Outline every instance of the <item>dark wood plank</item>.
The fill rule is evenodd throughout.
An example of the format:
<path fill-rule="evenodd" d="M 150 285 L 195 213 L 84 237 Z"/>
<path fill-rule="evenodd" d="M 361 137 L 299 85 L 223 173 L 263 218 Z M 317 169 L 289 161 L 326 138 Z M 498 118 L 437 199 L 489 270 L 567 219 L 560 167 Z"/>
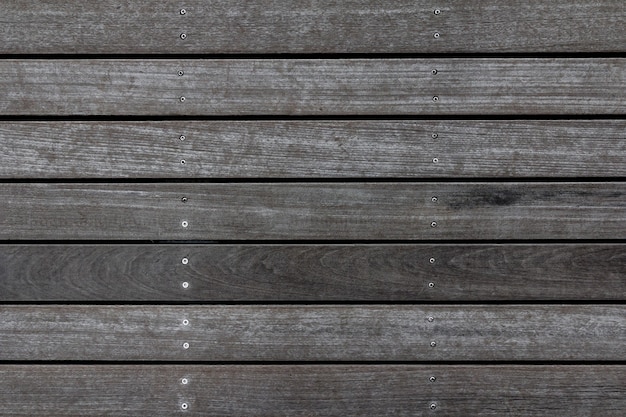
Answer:
<path fill-rule="evenodd" d="M 521 365 L 486 366 L 416 365 L 258 365 L 206 366 L 104 365 L 1 365 L 0 370 L 0 416 L 13 417 L 19 415 L 54 417 L 61 416 L 170 416 L 180 414 L 195 416 L 365 416 L 377 415 L 418 416 L 442 415 L 449 416 L 492 416 L 513 415 L 536 416 L 562 415 L 586 417 L 595 415 L 621 417 L 626 406 L 626 367 L 622 365 L 525 366 Z"/>
<path fill-rule="evenodd" d="M 368 177 L 411 178 L 456 177 L 626 177 L 626 143 L 624 139 L 625 120 L 532 120 L 478 121 L 474 120 L 414 121 L 258 121 L 165 121 L 133 122 L 33 121 L 0 123 L 0 177 L 7 178 L 249 178 Z M 435 156 L 441 161 L 437 164 L 431 162 Z M 189 164 L 181 164 L 182 158 Z"/>
<path fill-rule="evenodd" d="M 622 300 L 626 298 L 626 245 L 622 244 L 486 244 L 338 245 L 114 245 L 0 245 L 0 301 L 9 302 L 94 301 L 412 301 L 550 300 Z M 189 284 L 188 290 L 181 287 L 185 281 Z"/>
<path fill-rule="evenodd" d="M 440 59 L 216 59 L 208 60 L 170 59 L 166 60 L 82 59 L 55 60 L 33 59 L 24 60 L 8 59 L 0 61 L 0 115 L 213 115 L 217 116 L 272 115 L 511 115 L 553 114 L 558 115 L 626 114 L 626 58 L 592 58 L 508 59 L 504 58 Z"/>
<path fill-rule="evenodd" d="M 61 360 L 84 360 L 125 361 L 129 360 L 210 361 L 457 361 L 543 361 L 624 360 L 626 305 L 577 305 L 241 305 L 164 306 L 154 305 L 127 306 L 73 305 L 0 305 L 0 360 L 28 361 Z"/>
<path fill-rule="evenodd" d="M 624 52 L 626 11 L 621 0 L 571 0 L 513 1 L 483 0 L 478 3 L 467 0 L 448 0 L 444 2 L 397 0 L 389 5 L 372 0 L 336 2 L 329 0 L 286 2 L 265 1 L 249 2 L 187 0 L 183 2 L 165 1 L 158 4 L 136 0 L 126 1 L 122 4 L 112 0 L 93 2 L 33 2 L 25 0 L 14 0 L 0 4 L 3 25 L 0 29 L 0 53 L 370 53 L 479 52 Z"/>
<path fill-rule="evenodd" d="M 0 239 L 119 239 L 146 240 L 337 239 L 624 239 L 626 235 L 626 190 L 623 182 L 597 183 L 391 183 L 349 183 L 0 183 Z"/>

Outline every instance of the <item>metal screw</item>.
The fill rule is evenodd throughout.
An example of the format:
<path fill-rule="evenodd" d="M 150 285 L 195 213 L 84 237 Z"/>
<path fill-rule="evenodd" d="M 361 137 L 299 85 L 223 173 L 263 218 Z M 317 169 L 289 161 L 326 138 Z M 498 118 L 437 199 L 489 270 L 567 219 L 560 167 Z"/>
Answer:
<path fill-rule="evenodd" d="M 189 325 L 189 321 L 188 319 L 184 319 L 182 322 L 182 323 L 184 326 L 188 326 Z"/>
<path fill-rule="evenodd" d="M 181 39 L 184 40 L 187 38 L 187 34 L 185 33 L 181 33 L 180 36 Z"/>
<path fill-rule="evenodd" d="M 190 346 L 188 342 L 184 342 L 182 346 L 185 349 L 189 349 Z"/>
<path fill-rule="evenodd" d="M 434 317 L 431 316 L 427 318 L 428 322 L 432 322 L 434 321 Z"/>
<path fill-rule="evenodd" d="M 437 139 L 438 138 L 438 134 L 436 133 L 434 133 L 431 135 L 433 139 Z"/>
<path fill-rule="evenodd" d="M 431 376 L 429 379 L 430 382 L 434 382 L 436 381 L 436 377 L 435 376 Z"/>
<path fill-rule="evenodd" d="M 189 261 L 187 257 L 183 258 L 182 259 L 181 261 L 183 265 L 187 265 Z"/>
<path fill-rule="evenodd" d="M 440 160 L 436 157 L 432 159 L 433 164 L 434 163 L 438 163 L 439 161 Z"/>
<path fill-rule="evenodd" d="M 433 102 L 437 102 L 439 101 L 439 97 L 437 96 L 433 96 L 432 100 Z"/>
<path fill-rule="evenodd" d="M 188 222 L 185 220 L 184 219 L 181 223 L 181 225 L 183 228 L 187 228 L 188 226 Z"/>
<path fill-rule="evenodd" d="M 436 347 L 437 345 L 436 341 L 431 341 L 430 344 L 431 347 Z"/>
<path fill-rule="evenodd" d="M 184 135 L 180 135 L 179 138 L 180 141 L 184 141 L 186 138 L 186 136 Z"/>
<path fill-rule="evenodd" d="M 186 197 L 182 197 L 181 200 L 184 204 L 185 203 L 188 201 L 188 198 Z"/>
<path fill-rule="evenodd" d="M 181 380 L 181 384 L 186 385 L 187 385 L 189 381 L 188 380 L 187 378 L 182 378 Z"/>
<path fill-rule="evenodd" d="M 187 410 L 188 408 L 188 404 L 186 403 L 182 403 L 181 405 L 181 409 L 183 410 Z"/>
<path fill-rule="evenodd" d="M 186 10 L 187 9 L 181 9 L 180 12 L 181 15 L 185 15 L 187 13 Z"/>
<path fill-rule="evenodd" d="M 428 285 L 429 288 L 434 288 L 435 284 L 432 282 L 431 281 Z"/>
<path fill-rule="evenodd" d="M 439 32 L 435 32 L 433 35 L 435 39 L 438 39 L 440 37 L 440 33 Z M 182 38 L 182 35 L 181 36 Z"/>
<path fill-rule="evenodd" d="M 430 405 L 430 409 L 433 410 L 435 410 L 437 407 L 436 403 L 431 403 Z"/>
<path fill-rule="evenodd" d="M 189 287 L 189 283 L 187 282 L 183 282 L 182 285 L 183 288 L 186 289 Z"/>
<path fill-rule="evenodd" d="M 179 100 L 181 101 L 179 102 L 185 102 L 186 100 L 187 99 L 183 96 L 181 96 Z"/>
<path fill-rule="evenodd" d="M 439 15 L 441 14 L 441 10 L 439 9 L 435 9 L 434 12 L 435 15 Z"/>
<path fill-rule="evenodd" d="M 433 264 L 435 263 L 436 259 L 433 257 L 432 256 L 429 260 L 430 263 Z"/>
<path fill-rule="evenodd" d="M 438 201 L 438 197 L 437 196 L 433 196 L 431 199 L 432 202 L 436 203 Z"/>
<path fill-rule="evenodd" d="M 181 70 L 178 71 L 178 76 L 183 76 L 184 74 L 185 73 Z"/>
<path fill-rule="evenodd" d="M 438 70 L 436 69 L 434 69 L 431 71 L 433 75 L 436 75 L 438 72 Z"/>

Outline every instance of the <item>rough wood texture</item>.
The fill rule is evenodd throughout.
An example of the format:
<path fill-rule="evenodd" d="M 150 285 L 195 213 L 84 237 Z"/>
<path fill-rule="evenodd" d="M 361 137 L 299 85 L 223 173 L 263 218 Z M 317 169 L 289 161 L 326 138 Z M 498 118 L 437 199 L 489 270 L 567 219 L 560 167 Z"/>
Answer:
<path fill-rule="evenodd" d="M 47 360 L 162 360 L 185 361 L 403 361 L 420 360 L 539 361 L 626 360 L 625 305 L 364 305 L 246 305 L 160 306 L 2 305 L 0 309 L 0 360 L 36 361 Z"/>
<path fill-rule="evenodd" d="M 8 417 L 21 416 L 125 416 L 168 417 L 179 414 L 183 403 L 188 405 L 184 415 L 197 416 L 370 416 L 374 415 L 415 416 L 496 416 L 509 415 L 542 416 L 565 415 L 575 417 L 599 416 L 622 417 L 626 404 L 626 367 L 619 365 L 534 366 L 512 365 L 497 366 L 405 365 L 375 366 L 352 365 L 252 366 L 155 366 L 47 365 L 43 366 L 1 365 L 0 370 L 0 415 Z M 431 375 L 436 377 L 436 382 L 430 382 Z M 188 384 L 180 383 L 185 377 Z"/>
<path fill-rule="evenodd" d="M 337 2 L 329 0 L 279 2 L 269 0 L 253 2 L 224 0 L 207 2 L 202 0 L 148 2 L 139 0 L 125 1 L 102 0 L 97 2 L 34 2 L 25 0 L 13 0 L 0 3 L 0 13 L 2 17 L 0 53 L 292 53 L 373 53 L 474 52 L 624 52 L 626 11 L 621 0 L 545 0 L 529 2 L 522 0 L 504 1 L 494 0 L 448 0 L 440 2 L 399 0 L 386 4 L 374 0 Z M 181 32 L 187 35 L 184 40 L 180 38 Z"/>
<path fill-rule="evenodd" d="M 150 240 L 335 239 L 626 239 L 626 189 L 623 182 L 599 183 L 384 183 L 169 183 L 6 183 L 0 184 L 0 239 L 146 239 Z"/>
<path fill-rule="evenodd" d="M 574 115 L 626 113 L 626 58 L 562 59 L 504 59 L 500 58 L 456 59 L 434 59 L 290 59 L 134 60 L 114 59 L 22 60 L 8 59 L 0 61 L 0 115 L 372 115 L 491 115 L 547 114 Z"/>
<path fill-rule="evenodd" d="M 626 177 L 626 120 L 522 120 L 485 121 L 465 120 L 376 121 L 360 120 L 356 121 L 187 121 L 111 122 L 51 121 L 1 122 L 0 127 L 0 177 L 7 178 L 225 178 L 396 177 L 422 178 L 445 177 Z M 437 164 L 431 162 L 435 156 L 441 161 Z M 181 165 L 183 158 L 189 164 Z"/>
<path fill-rule="evenodd" d="M 508 244 L 488 245 L 479 244 L 349 245 L 219 245 L 170 244 L 165 245 L 0 245 L 0 302 L 75 301 L 312 301 L 383 301 L 580 300 L 623 300 L 626 296 L 626 244 Z M 191 285 L 189 292 L 182 289 L 183 281 Z"/>

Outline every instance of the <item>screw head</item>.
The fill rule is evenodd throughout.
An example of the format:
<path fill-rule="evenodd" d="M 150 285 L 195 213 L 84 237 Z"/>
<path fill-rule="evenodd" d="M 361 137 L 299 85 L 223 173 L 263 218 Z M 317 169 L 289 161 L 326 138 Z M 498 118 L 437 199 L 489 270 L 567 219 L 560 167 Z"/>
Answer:
<path fill-rule="evenodd" d="M 435 15 L 439 15 L 441 14 L 441 10 L 439 9 L 435 9 L 434 12 Z"/>
<path fill-rule="evenodd" d="M 431 257 L 429 260 L 430 263 L 433 264 L 437 261 L 436 260 L 434 257 Z"/>
<path fill-rule="evenodd" d="M 187 12 L 186 9 L 182 8 L 184 9 L 180 9 L 180 14 L 182 15 L 186 15 Z"/>
<path fill-rule="evenodd" d="M 178 71 L 178 76 L 183 76 L 184 74 L 185 73 L 181 70 Z"/>
<path fill-rule="evenodd" d="M 439 97 L 437 96 L 433 96 L 432 100 L 433 102 L 437 102 L 439 101 Z"/>
<path fill-rule="evenodd" d="M 181 225 L 183 228 L 187 228 L 188 226 L 188 222 L 185 220 L 184 219 L 181 223 Z"/>
<path fill-rule="evenodd" d="M 183 410 L 187 410 L 188 408 L 188 404 L 186 403 L 182 403 L 181 405 L 181 409 Z"/>
<path fill-rule="evenodd" d="M 186 136 L 184 135 L 180 135 L 179 138 L 180 141 L 184 141 L 186 138 Z"/>
<path fill-rule="evenodd" d="M 184 326 L 188 326 L 189 325 L 189 321 L 188 319 L 184 319 L 183 321 L 182 319 L 182 323 Z"/>
<path fill-rule="evenodd" d="M 431 71 L 433 75 L 436 75 L 438 72 L 438 70 L 436 69 L 434 69 Z"/>
<path fill-rule="evenodd" d="M 440 37 L 440 33 L 439 32 L 435 32 L 433 35 L 434 38 L 437 39 Z M 182 38 L 182 35 L 181 36 Z"/>
<path fill-rule="evenodd" d="M 190 346 L 188 342 L 184 342 L 182 345 L 183 349 L 189 349 Z"/>
<path fill-rule="evenodd" d="M 429 288 L 434 288 L 435 284 L 432 282 L 431 281 L 428 285 Z"/>
<path fill-rule="evenodd" d="M 183 288 L 186 289 L 189 287 L 189 283 L 187 282 L 183 282 L 182 285 Z"/>
<path fill-rule="evenodd" d="M 181 33 L 180 36 L 181 39 L 184 40 L 187 38 L 187 34 L 185 33 Z"/>
<path fill-rule="evenodd" d="M 432 202 L 434 203 L 438 202 L 438 198 L 437 196 L 433 196 L 431 199 Z"/>
<path fill-rule="evenodd" d="M 437 407 L 436 403 L 431 403 L 430 405 L 430 409 L 433 410 L 435 410 Z"/>
<path fill-rule="evenodd" d="M 433 139 L 437 139 L 438 138 L 438 134 L 436 133 L 434 133 L 431 135 Z"/>
<path fill-rule="evenodd" d="M 187 257 L 183 257 L 181 261 L 183 265 L 187 265 L 189 263 L 189 259 Z"/>
<path fill-rule="evenodd" d="M 187 378 L 182 378 L 181 380 L 181 384 L 186 385 L 187 385 L 189 381 L 188 380 Z"/>
<path fill-rule="evenodd" d="M 436 377 L 435 376 L 431 376 L 429 379 L 430 382 L 434 382 L 436 381 Z"/>
<path fill-rule="evenodd" d="M 431 347 L 436 347 L 437 345 L 436 341 L 431 341 L 430 344 Z"/>

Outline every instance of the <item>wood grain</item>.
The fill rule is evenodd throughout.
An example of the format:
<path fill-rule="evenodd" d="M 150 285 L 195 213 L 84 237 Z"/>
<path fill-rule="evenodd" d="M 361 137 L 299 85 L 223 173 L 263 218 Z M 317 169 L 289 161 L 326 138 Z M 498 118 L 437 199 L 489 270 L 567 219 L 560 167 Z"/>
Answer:
<path fill-rule="evenodd" d="M 57 305 L 0 305 L 0 360 L 28 361 L 72 360 L 83 361 L 356 361 L 545 361 L 624 360 L 626 306 L 622 305 L 575 305 L 256 305 L 141 306 Z"/>
<path fill-rule="evenodd" d="M 626 114 L 626 58 L 531 58 L 409 59 L 149 59 L 136 60 L 114 59 L 70 59 L 56 60 L 34 59 L 8 59 L 0 61 L 0 115 L 187 115 L 228 116 L 278 115 L 336 115 L 524 115 L 543 114 L 566 115 Z"/>
<path fill-rule="evenodd" d="M 22 416 L 170 416 L 180 414 L 183 402 L 188 406 L 183 415 L 200 416 L 357 416 L 381 415 L 416 416 L 442 415 L 449 416 L 499 416 L 506 415 L 545 416 L 552 415 L 621 417 L 626 406 L 625 384 L 626 368 L 622 365 L 527 366 L 523 365 L 484 366 L 460 365 L 282 365 L 236 366 L 72 365 L 1 365 L 0 370 L 0 416 Z M 436 377 L 435 383 L 428 380 L 432 376 Z M 181 382 L 184 377 L 188 382 L 184 386 Z"/>
<path fill-rule="evenodd" d="M 71 178 L 355 178 L 518 177 L 626 177 L 626 122 L 622 120 L 489 120 L 351 121 L 184 121 L 109 122 L 95 121 L 29 121 L 0 123 L 0 177 L 10 179 Z M 433 157 L 439 158 L 439 164 L 432 164 Z M 182 158 L 189 164 L 181 164 Z"/>
<path fill-rule="evenodd" d="M 32 2 L 25 0 L 14 0 L 0 5 L 3 24 L 0 28 L 0 53 L 114 53 L 406 53 L 445 52 L 624 52 L 626 12 L 620 0 L 545 0 L 529 2 L 518 0 L 504 2 L 496 0 L 451 0 L 440 2 L 397 0 L 389 5 L 372 0 L 335 2 L 330 0 L 279 2 L 269 0 L 249 2 L 187 0 L 183 2 L 165 1 L 159 3 L 130 0 L 123 3 L 111 0 L 86 3 L 66 2 Z M 188 36 L 183 40 L 179 37 L 182 32 Z"/>
<path fill-rule="evenodd" d="M 369 240 L 414 239 L 624 239 L 626 235 L 626 191 L 623 182 L 597 183 L 522 183 L 518 182 L 504 183 L 284 183 L 0 183 L 0 239 L 98 239 L 164 240 L 321 239 L 364 239 Z"/>
<path fill-rule="evenodd" d="M 0 302 L 109 301 L 383 301 L 588 300 L 623 300 L 626 296 L 626 244 L 487 244 L 331 245 L 221 245 L 213 244 L 123 245 L 50 244 L 46 245 L 0 245 Z M 191 285 L 191 291 L 182 290 L 183 281 Z"/>

